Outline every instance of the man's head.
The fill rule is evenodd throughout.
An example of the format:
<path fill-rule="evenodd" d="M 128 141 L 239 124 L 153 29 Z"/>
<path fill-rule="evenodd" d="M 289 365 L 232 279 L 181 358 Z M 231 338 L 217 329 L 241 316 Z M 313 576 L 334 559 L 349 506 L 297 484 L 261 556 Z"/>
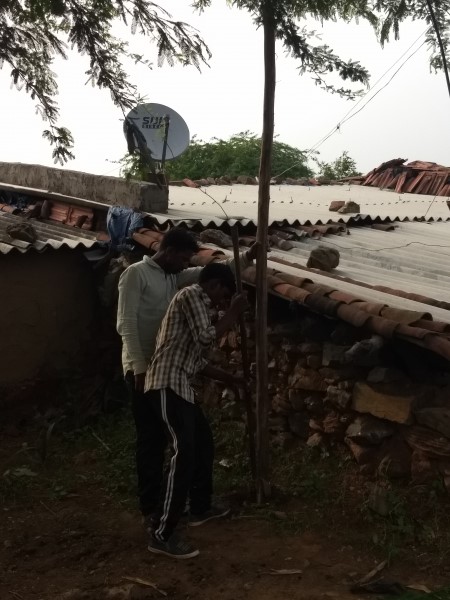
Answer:
<path fill-rule="evenodd" d="M 198 246 L 196 241 L 192 234 L 186 230 L 179 228 L 175 228 L 168 231 L 164 236 L 161 242 L 160 249 L 154 258 L 158 263 L 167 273 L 176 274 L 187 268 L 193 255 L 198 251 Z"/>
<path fill-rule="evenodd" d="M 205 266 L 201 272 L 199 279 L 199 283 L 200 285 L 211 300 L 213 306 L 219 306 L 229 301 L 236 291 L 235 279 L 232 271 L 229 266 L 218 263 L 210 263 L 209 265 Z"/>

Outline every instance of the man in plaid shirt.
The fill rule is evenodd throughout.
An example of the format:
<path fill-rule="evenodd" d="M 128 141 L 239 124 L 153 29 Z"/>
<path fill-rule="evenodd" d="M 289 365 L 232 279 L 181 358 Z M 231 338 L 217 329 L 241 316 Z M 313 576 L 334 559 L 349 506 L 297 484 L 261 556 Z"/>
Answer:
<path fill-rule="evenodd" d="M 247 306 L 246 298 L 242 294 L 233 298 L 229 308 L 214 327 L 211 322 L 210 309 L 230 300 L 235 292 L 234 276 L 230 268 L 223 264 L 214 263 L 205 267 L 200 275 L 199 282 L 178 292 L 171 302 L 158 334 L 156 350 L 147 372 L 145 384 L 146 400 L 151 408 L 154 420 L 159 429 L 160 451 L 170 444 L 170 461 L 160 504 L 149 545 L 150 552 L 163 554 L 176 558 L 190 558 L 198 555 L 198 551 L 173 532 L 183 512 L 189 493 L 191 525 L 199 524 L 217 516 L 210 504 L 212 483 L 213 445 L 208 443 L 203 446 L 196 432 L 196 408 L 191 382 L 196 375 L 201 374 L 231 384 L 240 383 L 230 374 L 209 365 L 205 356 L 216 340 L 232 327 Z"/>

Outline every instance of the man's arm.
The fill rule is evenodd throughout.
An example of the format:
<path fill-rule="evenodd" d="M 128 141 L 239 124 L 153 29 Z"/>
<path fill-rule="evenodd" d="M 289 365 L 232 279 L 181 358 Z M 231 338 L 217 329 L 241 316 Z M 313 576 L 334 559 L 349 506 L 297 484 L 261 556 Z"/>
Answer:
<path fill-rule="evenodd" d="M 185 316 L 194 340 L 201 346 L 203 350 L 208 350 L 214 342 L 216 338 L 216 331 L 214 326 L 212 326 L 207 307 L 197 294 L 190 289 L 186 289 L 179 295 L 182 310 Z"/>
<path fill-rule="evenodd" d="M 241 314 L 245 312 L 249 306 L 248 303 L 246 293 L 235 295 L 232 300 L 230 306 L 219 321 L 215 324 L 216 336 L 217 340 L 221 339 L 224 334 L 232 328 L 238 320 Z"/>
<path fill-rule="evenodd" d="M 118 288 L 119 292 L 117 322 L 117 331 L 121 335 L 123 344 L 131 360 L 137 389 L 139 388 L 138 381 L 144 378 L 147 367 L 147 362 L 144 356 L 140 343 L 138 331 L 138 314 L 142 293 L 142 278 L 136 268 L 128 268 L 121 275 Z"/>
<path fill-rule="evenodd" d="M 213 380 L 221 382 L 228 386 L 232 387 L 236 386 L 241 387 L 245 387 L 246 383 L 245 379 L 241 377 L 237 377 L 226 371 L 222 369 L 216 367 L 208 363 L 203 370 L 199 374 Z"/>
<path fill-rule="evenodd" d="M 248 307 L 248 302 L 245 294 L 237 295 L 232 299 L 230 307 L 225 313 L 223 317 L 217 322 L 215 326 L 212 325 L 207 307 L 192 290 L 186 289 L 180 298 L 181 306 L 186 318 L 194 339 L 204 350 L 208 350 L 215 340 L 220 338 L 235 324 L 239 317 Z"/>
<path fill-rule="evenodd" d="M 177 275 L 177 279 L 178 287 L 181 288 L 197 283 L 203 267 L 194 267 L 186 269 Z M 250 266 L 251 266 L 256 257 L 259 245 L 259 243 L 254 243 L 250 248 L 250 249 L 240 254 L 240 258 L 241 272 Z M 234 257 L 221 262 L 229 266 L 235 274 L 235 262 Z"/>

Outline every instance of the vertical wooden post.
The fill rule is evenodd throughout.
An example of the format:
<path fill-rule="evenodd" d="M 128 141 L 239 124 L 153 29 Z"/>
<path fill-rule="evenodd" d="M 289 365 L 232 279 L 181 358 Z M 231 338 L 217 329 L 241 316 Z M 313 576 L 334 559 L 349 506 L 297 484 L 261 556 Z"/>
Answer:
<path fill-rule="evenodd" d="M 249 452 L 252 481 L 252 485 L 255 486 L 256 476 L 256 459 L 255 436 L 256 431 L 252 395 L 248 386 L 244 389 L 247 420 L 247 425 L 249 444 Z M 248 383 L 250 380 L 250 362 L 248 357 L 247 336 L 244 314 L 240 316 L 239 322 L 241 345 L 240 343 L 244 378 Z M 239 294 L 243 292 L 240 261 L 239 237 L 237 224 L 231 227 L 234 255 L 235 267 L 236 287 Z"/>
<path fill-rule="evenodd" d="M 274 111 L 276 78 L 275 29 L 273 21 L 273 17 L 270 13 L 270 3 L 267 3 L 264 18 L 264 53 L 265 75 L 262 144 L 259 178 L 258 211 L 257 240 L 260 244 L 259 252 L 256 265 L 256 373 L 257 377 L 256 452 L 257 457 L 256 464 L 257 478 L 256 482 L 257 502 L 261 504 L 270 492 L 269 475 L 270 444 L 268 422 L 269 407 L 268 384 L 267 308 L 267 253 L 270 198 L 270 188 L 274 126 Z"/>

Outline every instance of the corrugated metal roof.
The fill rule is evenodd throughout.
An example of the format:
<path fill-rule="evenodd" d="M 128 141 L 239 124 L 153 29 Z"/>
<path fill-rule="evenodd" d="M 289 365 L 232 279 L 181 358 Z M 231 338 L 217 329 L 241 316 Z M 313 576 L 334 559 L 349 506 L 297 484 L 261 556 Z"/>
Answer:
<path fill-rule="evenodd" d="M 97 234 L 91 231 L 79 229 L 54 222 L 40 221 L 33 219 L 28 219 L 8 213 L 0 212 L 0 253 L 6 254 L 12 251 L 16 251 L 22 253 L 32 250 L 41 252 L 48 248 L 58 249 L 65 247 L 72 249 L 82 248 L 87 249 L 94 247 L 97 243 Z M 9 225 L 17 224 L 22 222 L 30 223 L 36 231 L 37 237 L 37 241 L 33 244 L 19 240 L 10 238 L 6 230 Z"/>
<path fill-rule="evenodd" d="M 328 186 L 310 186 L 272 185 L 271 190 L 270 223 L 299 224 L 323 224 L 333 221 L 347 222 L 353 219 L 372 221 L 419 220 L 450 220 L 450 212 L 447 206 L 446 198 L 411 194 L 398 194 L 392 191 L 356 185 Z M 223 208 L 231 220 L 231 225 L 237 219 L 243 226 L 257 223 L 257 186 L 236 184 L 228 186 L 211 186 L 202 189 L 210 196 L 205 195 L 200 189 L 172 186 L 170 190 L 168 214 L 154 214 L 160 224 L 185 222 L 186 224 L 198 222 L 204 227 L 216 226 L 220 227 L 224 222 L 225 216 L 220 207 L 209 196 L 213 197 Z M 334 200 L 347 201 L 352 200 L 360 205 L 360 214 L 341 214 L 329 211 L 329 205 Z"/>
<path fill-rule="evenodd" d="M 379 285 L 444 301 L 450 301 L 450 221 L 440 223 L 398 223 L 394 230 L 387 232 L 365 227 L 353 227 L 348 230 L 349 235 L 327 235 L 318 240 L 311 238 L 304 238 L 298 242 L 292 241 L 293 248 L 288 251 L 274 249 L 271 254 L 305 266 L 312 249 L 320 245 L 338 249 L 340 253 L 340 265 L 332 271 L 334 275 L 349 278 L 355 281 L 375 286 Z M 360 288 L 359 293 L 371 300 L 381 300 L 380 292 L 368 289 L 363 291 Z M 389 299 L 390 304 L 406 307 L 409 301 L 404 298 L 397 298 Z M 343 291 L 350 285 L 342 281 L 339 286 Z M 450 314 L 435 316 L 440 319 L 449 320 Z"/>

